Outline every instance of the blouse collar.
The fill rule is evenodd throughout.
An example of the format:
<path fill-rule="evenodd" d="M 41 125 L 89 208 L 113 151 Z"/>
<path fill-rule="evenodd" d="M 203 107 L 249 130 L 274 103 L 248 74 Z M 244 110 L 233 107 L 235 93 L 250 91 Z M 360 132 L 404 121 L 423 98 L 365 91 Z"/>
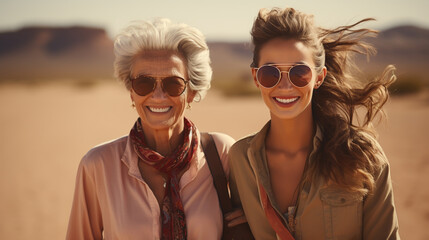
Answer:
<path fill-rule="evenodd" d="M 180 190 L 184 187 L 194 179 L 201 168 L 204 166 L 205 162 L 204 153 L 201 147 L 200 140 L 200 133 L 197 128 L 197 144 L 198 144 L 196 153 L 191 161 L 189 168 L 182 176 L 180 180 Z M 121 160 L 128 168 L 128 174 L 133 177 L 140 181 L 144 182 L 146 184 L 141 175 L 138 164 L 138 157 L 134 150 L 130 137 L 128 135 L 125 149 L 122 155 Z"/>

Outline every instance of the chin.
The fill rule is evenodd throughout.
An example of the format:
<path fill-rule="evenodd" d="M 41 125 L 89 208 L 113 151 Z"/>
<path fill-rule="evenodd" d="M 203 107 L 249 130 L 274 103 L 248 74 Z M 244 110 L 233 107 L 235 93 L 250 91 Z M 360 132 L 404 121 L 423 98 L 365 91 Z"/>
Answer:
<path fill-rule="evenodd" d="M 270 112 L 277 118 L 279 119 L 286 120 L 291 120 L 297 118 L 299 115 L 299 113 L 293 112 L 287 112 L 289 113 L 281 112 L 272 112 L 274 111 Z"/>
<path fill-rule="evenodd" d="M 163 122 L 159 122 L 150 124 L 149 126 L 154 129 L 157 130 L 167 129 L 171 128 L 175 125 L 173 121 L 165 121 Z"/>
<path fill-rule="evenodd" d="M 167 119 L 163 120 L 159 119 L 155 119 L 141 118 L 140 116 L 142 123 L 142 125 L 146 127 L 148 127 L 155 130 L 159 130 L 163 129 L 170 128 L 174 125 L 174 119 Z"/>
<path fill-rule="evenodd" d="M 297 105 L 292 108 L 288 109 L 282 109 L 276 108 L 271 111 L 271 114 L 277 116 L 275 117 L 279 119 L 286 120 L 301 119 L 301 117 L 305 117 L 306 115 L 311 114 L 311 104 L 305 106 L 301 105 Z"/>

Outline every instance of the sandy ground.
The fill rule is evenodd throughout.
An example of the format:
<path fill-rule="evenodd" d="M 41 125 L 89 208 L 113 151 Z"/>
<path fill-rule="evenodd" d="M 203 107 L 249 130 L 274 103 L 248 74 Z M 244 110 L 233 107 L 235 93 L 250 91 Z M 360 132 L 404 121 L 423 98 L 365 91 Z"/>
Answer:
<path fill-rule="evenodd" d="M 63 239 L 66 231 L 74 187 L 77 166 L 82 156 L 93 146 L 105 141 L 127 134 L 137 116 L 131 107 L 128 93 L 116 82 L 85 88 L 68 85 L 57 85 L 53 84 L 37 86 L 4 85 L 0 86 L 0 215 L 0 239 Z M 386 108 L 390 120 L 380 125 L 380 141 L 390 161 L 401 235 L 403 239 L 429 239 L 427 227 L 429 223 L 429 189 L 427 185 L 429 178 L 429 131 L 427 125 L 429 121 L 429 98 L 427 93 L 417 96 L 391 99 Z M 192 109 L 187 111 L 186 115 L 197 124 L 200 130 L 225 132 L 237 139 L 259 129 L 270 118 L 261 98 L 227 99 L 212 91 L 201 103 L 193 104 Z"/>

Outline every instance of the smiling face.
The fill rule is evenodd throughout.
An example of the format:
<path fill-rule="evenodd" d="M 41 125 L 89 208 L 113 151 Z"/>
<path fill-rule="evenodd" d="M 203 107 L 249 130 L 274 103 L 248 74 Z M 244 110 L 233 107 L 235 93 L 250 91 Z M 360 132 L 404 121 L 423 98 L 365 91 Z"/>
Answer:
<path fill-rule="evenodd" d="M 139 96 L 132 88 L 130 92 L 131 98 L 135 103 L 136 109 L 141 119 L 142 125 L 144 130 L 160 130 L 178 127 L 183 127 L 184 111 L 186 105 L 192 101 L 195 95 L 188 87 L 182 94 L 176 97 L 170 96 L 162 90 L 161 83 L 161 79 L 174 76 L 182 78 L 186 80 L 188 79 L 186 64 L 185 59 L 179 54 L 173 51 L 161 50 L 147 50 L 135 57 L 131 73 L 131 78 L 143 75 L 157 79 L 155 90 L 145 96 Z"/>
<path fill-rule="evenodd" d="M 312 52 L 303 42 L 291 39 L 275 38 L 264 44 L 260 51 L 259 67 L 266 64 L 288 64 L 307 63 L 312 69 L 312 79 L 306 86 L 298 88 L 290 83 L 287 72 L 290 68 L 290 66 L 279 66 L 279 68 L 283 73 L 280 81 L 274 88 L 266 88 L 260 85 L 256 79 L 256 70 L 252 68 L 252 74 L 255 82 L 260 91 L 265 103 L 270 110 L 271 118 L 276 117 L 282 119 L 294 119 L 303 114 L 311 116 L 311 103 L 313 91 L 316 88 L 321 84 L 326 73 L 325 69 L 319 74 L 316 73 L 314 69 L 314 62 L 312 56 Z"/>

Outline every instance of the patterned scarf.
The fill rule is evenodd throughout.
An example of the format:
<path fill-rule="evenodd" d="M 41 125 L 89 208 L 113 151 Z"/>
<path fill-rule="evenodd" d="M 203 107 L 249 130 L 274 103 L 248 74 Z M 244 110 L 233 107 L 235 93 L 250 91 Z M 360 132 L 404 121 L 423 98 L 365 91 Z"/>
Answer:
<path fill-rule="evenodd" d="M 131 141 L 137 154 L 139 159 L 151 165 L 159 171 L 167 175 L 165 186 L 165 194 L 161 208 L 162 240 L 186 240 L 187 238 L 186 221 L 182 202 L 180 197 L 179 190 L 180 173 L 189 166 L 191 160 L 196 151 L 198 145 L 197 142 L 196 128 L 192 122 L 185 118 L 184 125 L 184 139 L 182 145 L 179 145 L 177 149 L 168 156 L 165 157 L 149 148 L 145 142 L 145 138 L 140 119 L 137 120 L 130 133 Z"/>
<path fill-rule="evenodd" d="M 262 184 L 259 184 L 259 191 L 260 197 L 263 207 L 265 214 L 269 223 L 275 232 L 276 232 L 278 239 L 283 240 L 295 240 L 294 238 L 287 228 L 284 226 L 283 221 L 272 206 L 267 194 Z"/>

